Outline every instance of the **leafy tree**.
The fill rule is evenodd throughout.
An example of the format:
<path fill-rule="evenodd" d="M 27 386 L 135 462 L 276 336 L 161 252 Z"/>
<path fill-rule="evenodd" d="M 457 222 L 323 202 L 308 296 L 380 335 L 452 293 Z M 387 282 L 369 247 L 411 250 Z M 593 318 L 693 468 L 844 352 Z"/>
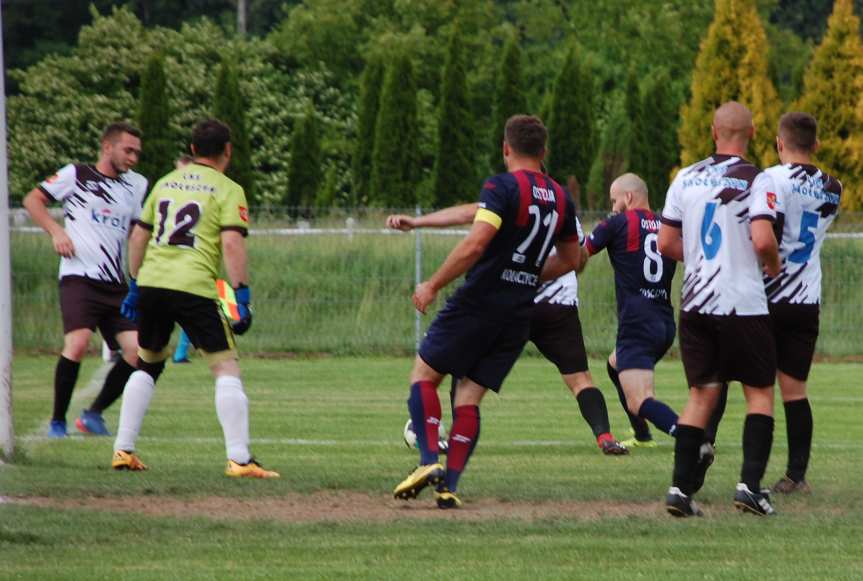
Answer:
<path fill-rule="evenodd" d="M 438 118 L 438 129 L 437 152 L 434 169 L 433 193 L 435 205 L 445 207 L 464 200 L 475 193 L 476 171 L 472 140 L 473 136 L 470 103 L 467 91 L 461 28 L 456 24 L 451 33 L 443 75 Z"/>
<path fill-rule="evenodd" d="M 631 128 L 625 105 L 621 103 L 621 99 L 616 99 L 602 133 L 601 145 L 590 169 L 589 177 L 587 185 L 587 204 L 589 210 L 596 210 L 607 207 L 607 199 L 611 182 L 627 170 L 627 158 L 629 151 Z"/>
<path fill-rule="evenodd" d="M 293 208 L 309 208 L 316 203 L 321 172 L 320 161 L 320 140 L 314 108 L 310 103 L 302 119 L 296 126 L 291 138 L 291 156 L 286 203 Z"/>
<path fill-rule="evenodd" d="M 419 165 L 417 143 L 417 94 L 413 66 L 409 55 L 400 52 L 394 55 L 387 69 L 382 89 L 380 105 L 375 132 L 375 144 L 373 150 L 370 201 L 378 205 L 396 208 L 410 207 L 417 201 L 416 190 L 419 179 Z"/>
<path fill-rule="evenodd" d="M 138 112 L 138 123 L 143 133 L 142 155 L 137 170 L 152 183 L 171 170 L 176 153 L 169 126 L 170 117 L 169 104 L 166 93 L 166 78 L 164 68 L 164 57 L 158 53 L 152 53 L 142 76 Z"/>
<path fill-rule="evenodd" d="M 236 67 L 228 59 L 223 59 L 219 68 L 216 85 L 214 103 L 214 115 L 230 127 L 233 152 L 231 162 L 225 174 L 242 186 L 248 198 L 254 199 L 254 174 L 252 169 L 251 146 L 245 120 L 247 104 L 241 93 Z"/>
<path fill-rule="evenodd" d="M 714 19 L 701 46 L 692 75 L 692 97 L 682 110 L 679 137 L 682 149 L 681 161 L 685 166 L 708 156 L 713 150 L 710 132 L 713 113 L 718 105 L 730 100 L 737 100 L 750 107 L 757 133 L 750 146 L 750 156 L 754 163 L 764 166 L 773 164 L 776 159 L 773 140 L 780 104 L 774 87 L 768 75 L 768 49 L 766 35 L 753 0 L 716 0 Z"/>
<path fill-rule="evenodd" d="M 360 80 L 360 86 L 356 133 L 357 133 L 352 165 L 354 199 L 359 203 L 364 203 L 368 200 L 375 133 L 375 126 L 379 108 L 381 86 L 383 78 L 384 66 L 380 58 L 372 58 L 367 62 Z"/>
<path fill-rule="evenodd" d="M 568 53 L 554 85 L 548 122 L 549 130 L 549 145 L 548 168 L 551 174 L 560 182 L 565 182 L 569 176 L 575 176 L 579 181 L 584 182 L 596 153 L 594 92 L 595 88 L 589 67 L 578 50 L 571 48 Z"/>
<path fill-rule="evenodd" d="M 804 92 L 798 104 L 798 108 L 815 116 L 819 124 L 819 137 L 821 145 L 816 155 L 817 161 L 827 171 L 836 175 L 844 183 L 843 208 L 856 209 L 863 206 L 859 187 L 863 178 L 863 160 L 858 152 L 863 140 L 863 107 L 857 88 L 863 76 L 863 49 L 858 31 L 860 26 L 859 19 L 854 13 L 851 0 L 836 0 L 826 33 L 821 43 L 816 49 L 805 76 Z"/>
<path fill-rule="evenodd" d="M 649 151 L 651 147 L 650 143 L 646 141 L 646 135 L 641 130 L 645 124 L 645 114 L 642 108 L 642 95 L 637 76 L 634 69 L 630 69 L 626 82 L 624 92 L 624 106 L 631 130 L 629 134 L 629 145 L 627 154 L 629 170 L 643 176 L 649 162 Z"/>
<path fill-rule="evenodd" d="M 512 115 L 528 113 L 527 100 L 523 89 L 522 66 L 522 56 L 517 34 L 511 34 L 504 46 L 498 70 L 493 112 L 493 118 L 490 154 L 490 162 L 496 173 L 502 173 L 506 171 L 501 152 L 505 126 L 506 122 Z"/>
<path fill-rule="evenodd" d="M 667 71 L 661 70 L 646 83 L 641 103 L 641 115 L 633 125 L 633 133 L 639 136 L 638 142 L 642 148 L 637 158 L 640 164 L 631 166 L 647 183 L 651 205 L 655 211 L 663 207 L 671 174 L 679 158 L 679 148 L 677 139 L 678 102 L 671 88 L 671 79 Z"/>

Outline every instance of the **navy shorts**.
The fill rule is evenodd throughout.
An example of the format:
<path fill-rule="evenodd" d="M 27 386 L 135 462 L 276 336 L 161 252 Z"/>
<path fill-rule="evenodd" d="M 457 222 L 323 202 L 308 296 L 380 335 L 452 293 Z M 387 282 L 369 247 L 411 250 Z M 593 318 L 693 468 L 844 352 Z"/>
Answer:
<path fill-rule="evenodd" d="M 524 316 L 514 317 L 506 313 L 484 311 L 471 307 L 460 301 L 450 299 L 434 320 L 420 346 L 418 354 L 435 371 L 457 377 L 466 377 L 483 387 L 497 392 L 526 344 L 530 331 L 530 318 Z"/>
<path fill-rule="evenodd" d="M 648 319 L 624 319 L 619 322 L 615 351 L 618 372 L 630 369 L 638 369 L 653 370 L 656 364 L 667 352 L 674 342 L 676 327 L 672 316 L 658 316 Z"/>

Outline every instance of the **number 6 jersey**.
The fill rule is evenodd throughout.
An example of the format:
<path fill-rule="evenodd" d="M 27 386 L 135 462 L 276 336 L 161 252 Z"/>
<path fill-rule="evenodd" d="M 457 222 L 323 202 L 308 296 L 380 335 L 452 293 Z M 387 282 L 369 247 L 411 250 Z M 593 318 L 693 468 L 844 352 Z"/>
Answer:
<path fill-rule="evenodd" d="M 153 231 L 137 280 L 140 286 L 163 288 L 185 292 L 213 299 L 217 298 L 215 283 L 220 267 L 221 257 L 221 231 L 236 230 L 245 236 L 248 232 L 248 214 L 246 198 L 241 186 L 213 168 L 202 164 L 194 163 L 167 174 L 157 182 L 146 201 L 139 221 L 139 225 Z"/>
<path fill-rule="evenodd" d="M 761 268 L 751 240 L 750 221 L 764 219 L 774 222 L 776 217 L 776 200 L 761 189 L 756 190 L 753 185 L 759 177 L 760 169 L 740 157 L 716 154 L 704 160 L 680 170 L 669 188 L 661 219 L 664 224 L 682 229 L 685 273 L 682 289 L 681 311 L 712 315 L 767 315 L 768 311 Z"/>
<path fill-rule="evenodd" d="M 782 265 L 781 273 L 773 280 L 765 275 L 764 280 L 768 300 L 772 303 L 819 304 L 821 295 L 821 275 L 820 250 L 828 229 L 837 215 L 842 189 L 841 182 L 809 164 L 786 164 L 774 166 L 765 170 L 755 186 L 755 193 L 775 200 L 777 219 L 775 228 Z"/>

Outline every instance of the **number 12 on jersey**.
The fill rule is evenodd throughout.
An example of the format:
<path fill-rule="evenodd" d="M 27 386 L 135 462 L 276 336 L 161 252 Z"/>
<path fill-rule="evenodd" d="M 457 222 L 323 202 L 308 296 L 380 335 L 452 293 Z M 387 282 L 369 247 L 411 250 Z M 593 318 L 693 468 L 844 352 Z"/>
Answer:
<path fill-rule="evenodd" d="M 188 202 L 180 207 L 174 215 L 173 220 L 174 226 L 166 239 L 168 245 L 194 248 L 195 244 L 195 235 L 194 228 L 201 216 L 201 205 L 197 202 Z M 156 244 L 163 244 L 167 219 L 175 202 L 170 199 L 161 199 L 158 204 L 159 222 L 157 234 L 155 240 Z"/>

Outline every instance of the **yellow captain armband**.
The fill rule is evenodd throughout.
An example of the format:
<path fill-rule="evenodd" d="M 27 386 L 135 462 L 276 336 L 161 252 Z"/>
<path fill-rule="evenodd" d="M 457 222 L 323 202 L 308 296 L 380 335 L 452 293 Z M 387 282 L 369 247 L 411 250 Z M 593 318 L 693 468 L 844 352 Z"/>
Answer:
<path fill-rule="evenodd" d="M 502 218 L 493 212 L 485 208 L 481 208 L 476 211 L 474 222 L 485 222 L 493 226 L 494 228 L 499 229 L 502 223 Z"/>

